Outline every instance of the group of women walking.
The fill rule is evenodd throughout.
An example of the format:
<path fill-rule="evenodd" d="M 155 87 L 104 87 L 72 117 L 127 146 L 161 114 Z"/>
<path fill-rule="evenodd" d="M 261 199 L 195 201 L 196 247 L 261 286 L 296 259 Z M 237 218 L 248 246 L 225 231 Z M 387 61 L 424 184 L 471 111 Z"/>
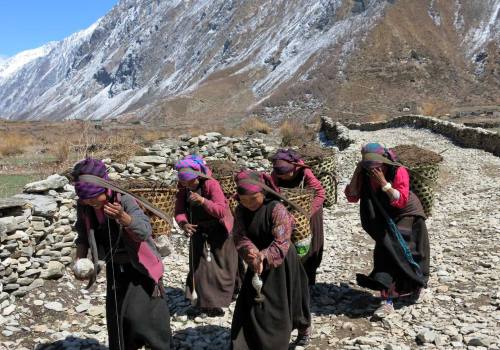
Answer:
<path fill-rule="evenodd" d="M 219 182 L 213 178 L 210 169 L 201 157 L 192 155 L 179 160 L 175 167 L 178 173 L 178 189 L 175 207 L 175 220 L 190 239 L 189 256 L 190 269 L 186 279 L 186 296 L 193 304 L 188 315 L 204 314 L 209 317 L 222 316 L 226 307 L 236 298 L 231 330 L 231 349 L 288 349 L 292 330 L 297 329 L 296 345 L 307 345 L 312 329 L 309 288 L 316 283 L 316 272 L 323 256 L 323 205 L 325 191 L 311 170 L 294 150 L 280 150 L 273 156 L 273 170 L 271 174 L 243 170 L 235 175 L 237 207 L 232 212 Z M 106 262 L 107 282 L 107 318 L 110 349 L 136 349 L 145 344 L 154 350 L 169 349 L 171 338 L 168 307 L 162 282 L 163 264 L 151 238 L 151 227 L 148 219 L 133 198 L 78 179 L 79 175 L 88 174 L 107 179 L 106 168 L 101 161 L 86 158 L 74 167 L 75 187 L 78 196 L 77 245 L 77 259 L 84 258 L 95 240 L 100 259 Z M 363 228 L 375 240 L 374 269 L 369 275 L 356 275 L 360 286 L 379 291 L 383 301 L 376 313 L 380 315 L 392 312 L 392 298 L 408 296 L 416 298 L 421 289 L 426 287 L 429 270 L 429 247 L 424 215 L 419 200 L 409 189 L 408 171 L 398 162 L 394 153 L 378 144 L 368 144 L 362 148 L 362 158 L 345 192 L 349 202 L 361 201 L 361 220 Z M 280 194 L 280 188 L 306 187 L 315 191 L 310 213 L 312 237 L 309 252 L 300 258 L 291 239 L 295 227 L 294 218 L 285 206 L 287 199 Z"/>

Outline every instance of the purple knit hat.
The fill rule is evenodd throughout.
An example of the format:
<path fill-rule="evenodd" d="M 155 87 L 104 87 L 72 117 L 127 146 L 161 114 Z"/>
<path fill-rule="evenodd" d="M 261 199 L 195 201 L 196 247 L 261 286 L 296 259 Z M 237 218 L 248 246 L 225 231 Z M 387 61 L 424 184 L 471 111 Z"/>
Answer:
<path fill-rule="evenodd" d="M 105 164 L 100 160 L 95 159 L 91 158 L 87 158 L 82 160 L 75 165 L 73 169 L 72 175 L 75 180 L 74 184 L 76 193 L 79 199 L 88 199 L 96 197 L 102 193 L 105 192 L 105 188 L 97 185 L 86 182 L 80 181 L 78 180 L 79 176 L 84 174 L 93 175 L 100 177 L 107 180 L 108 179 L 108 175 Z"/>
<path fill-rule="evenodd" d="M 200 176 L 199 173 L 205 174 L 206 175 L 210 175 L 210 172 L 203 158 L 197 155 L 189 155 L 178 161 L 175 165 L 175 168 L 178 172 L 178 179 L 182 181 L 189 181 L 194 179 Z"/>
<path fill-rule="evenodd" d="M 277 175 L 281 175 L 289 173 L 295 170 L 295 168 L 298 164 L 301 159 L 298 153 L 291 149 L 286 150 L 284 149 L 279 149 L 273 157 L 271 158 L 273 163 L 273 169 Z"/>

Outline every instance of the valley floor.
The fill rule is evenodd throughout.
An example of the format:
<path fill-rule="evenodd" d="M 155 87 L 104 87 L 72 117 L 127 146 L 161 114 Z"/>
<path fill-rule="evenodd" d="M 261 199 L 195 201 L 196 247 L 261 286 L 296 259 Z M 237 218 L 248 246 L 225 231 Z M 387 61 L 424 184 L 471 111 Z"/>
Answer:
<path fill-rule="evenodd" d="M 325 251 L 317 285 L 313 290 L 312 306 L 314 329 L 312 343 L 307 349 L 453 349 L 500 349 L 500 158 L 480 150 L 460 148 L 445 138 L 427 131 L 402 128 L 369 132 L 353 131 L 349 133 L 357 142 L 339 154 L 340 173 L 339 202 L 334 208 L 325 210 Z M 342 193 L 358 159 L 361 144 L 369 141 L 379 141 L 391 146 L 410 143 L 441 153 L 444 157 L 433 215 L 427 221 L 431 243 L 431 276 L 427 296 L 423 302 L 417 305 L 397 307 L 396 312 L 381 322 L 371 318 L 378 301 L 369 291 L 356 287 L 355 273 L 370 271 L 373 243 L 360 226 L 358 205 L 347 203 Z M 75 280 L 69 272 L 61 280 L 46 282 L 44 287 L 16 301 L 16 308 L 11 314 L 0 316 L 8 320 L 0 337 L 0 349 L 45 349 L 105 349 L 107 335 L 104 316 L 104 277 L 91 293 L 82 290 L 83 284 Z M 183 296 L 183 286 L 188 269 L 187 240 L 180 236 L 174 236 L 175 253 L 164 259 L 171 315 L 174 349 L 223 349 L 227 347 L 234 303 L 227 309 L 224 317 L 188 319 L 185 313 L 190 304 Z M 425 344 L 417 346 L 417 335 Z M 7 331 L 16 329 L 14 335 Z"/>

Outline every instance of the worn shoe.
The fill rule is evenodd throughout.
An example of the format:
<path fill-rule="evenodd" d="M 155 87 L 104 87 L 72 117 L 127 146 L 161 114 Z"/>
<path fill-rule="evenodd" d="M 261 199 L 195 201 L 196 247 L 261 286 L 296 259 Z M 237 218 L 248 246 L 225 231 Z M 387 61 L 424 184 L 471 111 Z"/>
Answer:
<path fill-rule="evenodd" d="M 202 311 L 199 307 L 193 306 L 186 310 L 186 314 L 189 318 L 193 318 L 198 316 L 203 313 L 202 312 Z"/>
<path fill-rule="evenodd" d="M 219 317 L 224 316 L 225 313 L 223 309 L 221 308 L 204 308 L 203 311 L 207 316 L 208 317 Z"/>
<path fill-rule="evenodd" d="M 384 300 L 379 307 L 375 310 L 373 315 L 377 318 L 382 319 L 386 317 L 394 312 L 394 308 L 393 304 L 391 300 Z"/>
<path fill-rule="evenodd" d="M 299 346 L 303 347 L 308 345 L 310 341 L 310 335 L 306 334 L 299 334 L 296 339 L 294 343 L 294 346 Z"/>

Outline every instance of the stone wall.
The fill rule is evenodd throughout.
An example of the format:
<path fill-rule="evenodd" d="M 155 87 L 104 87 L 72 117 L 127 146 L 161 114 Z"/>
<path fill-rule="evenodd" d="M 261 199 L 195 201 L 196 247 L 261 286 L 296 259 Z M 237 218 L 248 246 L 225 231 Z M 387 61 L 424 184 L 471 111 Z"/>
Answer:
<path fill-rule="evenodd" d="M 328 117 L 322 117 L 321 122 L 321 128 L 320 132 L 321 132 L 325 135 L 327 139 L 335 141 L 335 144 L 339 149 L 341 151 L 349 147 L 354 141 L 349 137 L 349 129 L 342 124 L 338 122 L 334 122 Z"/>
<path fill-rule="evenodd" d="M 74 241 L 77 235 L 73 228 L 76 218 L 76 195 L 73 186 L 69 184 L 68 178 L 58 175 L 53 175 L 46 179 L 28 184 L 24 187 L 24 193 L 5 199 L 0 199 L 0 311 L 9 306 L 9 299 L 15 296 L 23 296 L 33 289 L 41 287 L 46 279 L 57 279 L 63 276 L 67 267 L 73 260 Z M 269 168 L 270 164 L 268 157 L 276 148 L 269 146 L 259 137 L 231 138 L 214 132 L 194 137 L 180 136 L 178 140 L 162 140 L 143 150 L 143 155 L 134 157 L 125 164 L 117 163 L 110 159 L 105 159 L 111 180 L 119 180 L 136 179 L 162 181 L 173 186 L 176 181 L 176 174 L 173 167 L 176 161 L 186 155 L 194 153 L 201 154 L 207 160 L 222 159 L 236 161 L 248 168 L 263 170 Z M 168 252 L 169 242 L 157 241 L 160 251 Z"/>
<path fill-rule="evenodd" d="M 440 120 L 435 118 L 417 115 L 409 115 L 394 118 L 383 122 L 365 123 L 356 123 L 345 125 L 349 129 L 355 129 L 365 131 L 372 131 L 386 128 L 405 127 L 424 128 L 447 137 L 455 143 L 463 147 L 481 149 L 492 153 L 497 156 L 500 156 L 500 134 L 480 128 L 467 127 L 461 124 Z M 339 148 L 347 142 L 348 138 L 348 132 L 342 128 L 342 124 L 334 123 L 329 117 L 322 117 L 322 128 L 326 135 L 336 140 L 338 136 Z"/>
<path fill-rule="evenodd" d="M 17 195 L 11 198 L 0 200 L 0 303 L 6 302 L 9 293 L 15 296 L 21 296 L 33 289 L 41 287 L 44 283 L 44 279 L 60 278 L 64 274 L 65 268 L 72 260 L 71 256 L 76 235 L 72 227 L 76 219 L 74 186 L 69 185 L 67 178 L 57 175 L 52 175 L 47 179 L 30 184 L 25 187 L 25 193 Z"/>

